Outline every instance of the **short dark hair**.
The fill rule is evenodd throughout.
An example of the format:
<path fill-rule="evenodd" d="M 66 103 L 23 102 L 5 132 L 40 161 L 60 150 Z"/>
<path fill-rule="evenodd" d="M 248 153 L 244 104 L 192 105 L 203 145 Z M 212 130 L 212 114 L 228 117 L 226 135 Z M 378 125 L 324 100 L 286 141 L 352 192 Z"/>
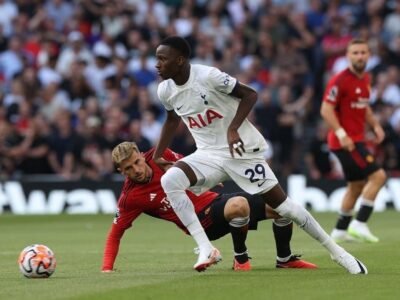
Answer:
<path fill-rule="evenodd" d="M 348 44 L 347 48 L 348 48 L 353 45 L 361 44 L 365 44 L 365 45 L 369 46 L 367 41 L 365 39 L 359 38 L 353 38 Z"/>
<path fill-rule="evenodd" d="M 163 45 L 171 47 L 178 51 L 187 59 L 190 57 L 191 53 L 191 48 L 189 44 L 184 38 L 177 36 L 170 36 L 165 38 L 165 39 L 161 41 L 160 45 Z"/>

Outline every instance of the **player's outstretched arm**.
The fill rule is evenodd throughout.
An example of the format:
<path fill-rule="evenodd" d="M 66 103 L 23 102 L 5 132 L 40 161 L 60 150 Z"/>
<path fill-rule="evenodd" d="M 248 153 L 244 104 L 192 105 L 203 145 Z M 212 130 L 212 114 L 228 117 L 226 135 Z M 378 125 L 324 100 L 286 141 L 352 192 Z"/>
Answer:
<path fill-rule="evenodd" d="M 105 273 L 112 272 L 113 270 L 114 263 L 118 254 L 119 250 L 120 241 L 123 235 L 125 230 L 121 228 L 120 229 L 117 225 L 113 224 L 108 234 L 104 250 L 103 258 L 103 262 L 101 271 Z"/>
<path fill-rule="evenodd" d="M 238 82 L 230 95 L 235 97 L 241 99 L 238 108 L 234 117 L 231 123 L 228 128 L 227 134 L 227 138 L 231 155 L 234 158 L 234 152 L 241 156 L 243 152 L 245 152 L 244 144 L 239 135 L 238 130 L 241 125 L 250 112 L 252 108 L 256 102 L 258 96 L 256 91 L 250 87 L 242 83 Z"/>
<path fill-rule="evenodd" d="M 125 231 L 132 226 L 133 221 L 141 214 L 141 209 L 134 209 L 127 211 L 122 210 L 122 212 L 120 207 L 119 212 L 115 217 L 108 234 L 107 237 L 104 249 L 102 269 L 101 269 L 103 273 L 108 273 L 114 270 L 114 264 L 119 251 L 120 242 L 123 236 Z"/>
<path fill-rule="evenodd" d="M 153 157 L 154 161 L 162 166 L 164 166 L 167 162 L 166 160 L 162 158 L 162 155 L 172 141 L 174 134 L 181 120 L 179 116 L 173 110 L 171 111 L 167 111 L 167 117 L 165 122 L 163 125 L 160 137 L 154 152 Z"/>

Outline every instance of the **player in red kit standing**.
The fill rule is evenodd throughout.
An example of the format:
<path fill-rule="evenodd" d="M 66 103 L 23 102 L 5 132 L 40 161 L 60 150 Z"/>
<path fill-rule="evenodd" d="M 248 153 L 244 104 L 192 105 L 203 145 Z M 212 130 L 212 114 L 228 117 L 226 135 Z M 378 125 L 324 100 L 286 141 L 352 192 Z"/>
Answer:
<path fill-rule="evenodd" d="M 370 76 L 364 72 L 369 55 L 369 48 L 365 40 L 355 39 L 349 43 L 347 50 L 347 56 L 349 63 L 349 67 L 336 75 L 329 81 L 323 100 L 321 108 L 321 115 L 331 128 L 328 134 L 328 143 L 331 150 L 340 160 L 347 183 L 347 189 L 342 204 L 339 218 L 331 235 L 336 242 L 359 240 L 369 242 L 379 242 L 378 238 L 370 232 L 367 222 L 372 214 L 375 199 L 379 191 L 386 181 L 386 175 L 383 169 L 375 163 L 374 156 L 367 150 L 365 138 L 365 128 L 368 124 L 375 134 L 375 144 L 381 143 L 385 136 L 383 129 L 375 117 L 369 105 L 370 89 Z M 355 219 L 352 220 L 353 211 L 356 201 L 361 196 L 361 205 Z"/>
<path fill-rule="evenodd" d="M 276 268 L 291 268 L 314 269 L 316 265 L 299 259 L 297 255 L 291 255 L 290 242 L 292 234 L 292 222 L 277 215 L 274 211 L 267 207 L 261 198 L 244 193 L 228 194 L 219 194 L 212 192 L 206 192 L 198 196 L 187 192 L 194 205 L 195 210 L 206 233 L 212 241 L 230 233 L 232 237 L 235 255 L 233 267 L 234 271 L 249 271 L 251 267 L 245 243 L 248 229 L 253 230 L 257 229 L 258 222 L 267 218 L 273 218 L 273 229 L 277 251 Z M 182 224 L 172 208 L 161 186 L 161 177 L 165 172 L 152 160 L 153 148 L 142 155 L 136 144 L 131 142 L 123 142 L 115 147 L 112 152 L 112 159 L 116 167 L 126 178 L 118 203 L 118 211 L 108 235 L 104 252 L 102 271 L 107 272 L 113 271 L 115 259 L 118 253 L 120 241 L 126 229 L 130 228 L 134 220 L 142 213 L 174 223 L 181 229 L 187 233 L 186 227 Z M 183 157 L 167 149 L 162 156 L 169 161 L 174 162 Z M 241 224 L 244 219 L 246 225 Z"/>

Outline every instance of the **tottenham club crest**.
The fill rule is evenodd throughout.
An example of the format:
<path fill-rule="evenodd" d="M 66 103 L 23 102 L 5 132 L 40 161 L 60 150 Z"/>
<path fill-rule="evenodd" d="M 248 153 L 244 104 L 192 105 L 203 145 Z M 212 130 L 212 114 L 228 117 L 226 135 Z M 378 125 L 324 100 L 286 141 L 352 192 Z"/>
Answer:
<path fill-rule="evenodd" d="M 206 94 L 200 93 L 200 97 L 202 98 L 204 104 L 207 105 L 208 105 L 208 101 L 206 99 Z"/>

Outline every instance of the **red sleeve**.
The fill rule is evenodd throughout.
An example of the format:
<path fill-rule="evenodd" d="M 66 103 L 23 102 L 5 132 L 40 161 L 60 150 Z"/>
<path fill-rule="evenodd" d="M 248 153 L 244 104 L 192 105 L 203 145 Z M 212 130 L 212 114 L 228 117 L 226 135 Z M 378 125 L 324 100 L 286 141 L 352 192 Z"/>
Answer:
<path fill-rule="evenodd" d="M 339 104 L 340 100 L 340 96 L 339 98 L 340 91 L 337 78 L 336 76 L 329 81 L 324 93 L 323 100 L 324 101 L 329 103 L 336 107 Z"/>
<path fill-rule="evenodd" d="M 171 149 L 167 148 L 164 152 L 162 157 L 167 160 L 175 162 L 184 157 L 183 155 L 172 151 Z"/>
<path fill-rule="evenodd" d="M 114 263 L 116 258 L 118 254 L 119 249 L 120 241 L 125 231 L 132 226 L 132 222 L 141 214 L 140 210 L 133 210 L 129 211 L 125 211 L 117 212 L 110 230 L 107 237 L 104 250 L 103 260 L 102 271 L 109 270 L 113 270 Z"/>

